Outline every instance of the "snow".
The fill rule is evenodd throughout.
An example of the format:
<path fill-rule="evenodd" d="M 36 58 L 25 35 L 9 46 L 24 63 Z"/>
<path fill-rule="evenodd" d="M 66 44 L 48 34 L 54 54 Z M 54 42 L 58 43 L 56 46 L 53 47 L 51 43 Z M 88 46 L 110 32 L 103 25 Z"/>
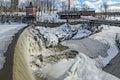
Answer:
<path fill-rule="evenodd" d="M 79 56 L 78 56 L 76 61 L 72 67 L 71 65 L 71 68 L 69 72 L 68 71 L 68 76 L 63 80 L 120 80 L 120 79 L 117 78 L 107 73 L 106 73 L 103 71 L 99 69 L 95 66 L 95 64 L 94 60 L 93 60 L 89 58 L 83 54 L 79 53 Z"/>
<path fill-rule="evenodd" d="M 104 65 L 105 66 L 110 62 L 112 58 L 114 58 L 118 53 L 118 49 L 115 42 L 116 40 L 116 34 L 119 33 L 120 33 L 120 28 L 118 27 L 110 26 L 112 27 L 109 27 L 106 31 L 106 29 L 99 33 L 92 36 L 93 38 L 99 40 L 99 41 L 104 40 L 110 45 L 110 47 L 107 52 L 108 54 L 109 55 L 105 58 L 104 58 L 100 56 L 99 57 L 102 62 Z M 103 24 L 102 26 L 104 26 Z M 106 27 L 107 27 L 107 26 L 106 25 Z"/>
<path fill-rule="evenodd" d="M 39 22 L 47 22 L 52 23 L 56 22 L 57 23 L 62 22 L 60 23 L 64 22 L 65 24 L 66 20 L 67 19 L 60 19 L 60 17 L 57 13 L 57 12 L 51 14 L 45 13 L 37 12 L 36 16 L 36 20 Z M 80 20 L 82 19 L 73 19 L 69 20 L 69 22 L 81 21 Z M 95 10 L 90 8 L 88 9 L 86 10 L 88 11 L 93 11 Z M 93 18 L 92 16 L 91 18 Z"/>
<path fill-rule="evenodd" d="M 48 66 L 43 69 L 48 76 L 47 75 L 48 79 L 49 80 L 58 80 L 56 79 L 61 78 L 63 80 L 63 77 L 60 76 L 65 76 L 65 74 L 73 64 L 75 61 L 75 60 L 70 59 L 72 60 L 70 60 L 64 59 L 60 61 L 58 63 L 51 65 L 50 63 L 49 66 Z M 64 65 L 64 66 L 63 67 L 63 65 Z"/>
<path fill-rule="evenodd" d="M 38 26 L 34 27 L 31 29 L 30 30 L 31 35 L 33 36 L 32 38 L 36 37 L 37 35 L 39 38 L 39 39 L 34 39 L 36 40 L 35 43 L 40 42 L 40 44 L 43 43 L 49 48 L 40 49 L 40 52 L 36 53 L 32 53 L 38 55 L 32 55 L 32 56 L 35 60 L 35 64 L 31 64 L 32 66 L 32 71 L 34 72 L 33 74 L 40 76 L 47 77 L 48 80 L 120 80 L 114 76 L 103 71 L 102 68 L 108 64 L 111 60 L 113 58 L 118 54 L 118 49 L 115 42 L 116 40 L 116 34 L 120 33 L 120 28 L 118 27 L 103 25 L 99 26 L 104 28 L 103 29 L 101 32 L 91 35 L 93 33 L 86 28 L 89 26 L 85 25 L 80 25 L 82 24 L 74 25 L 64 24 L 60 26 L 59 27 L 53 28 Z M 64 57 L 55 62 L 53 61 L 46 63 L 48 62 L 43 61 L 43 63 L 41 62 L 37 59 L 35 59 L 35 57 L 41 55 L 45 57 L 50 56 L 52 56 L 52 58 L 54 61 L 53 56 L 60 54 L 68 50 L 73 50 L 78 51 L 79 54 L 74 58 L 70 59 L 67 59 Z M 54 46 L 58 44 L 59 43 L 60 43 L 64 46 L 68 46 L 66 47 L 70 48 L 62 52 L 52 50 L 51 46 Z M 78 40 L 85 37 L 89 37 L 81 40 Z M 39 49 L 39 47 L 34 46 L 34 48 Z M 42 39 L 43 42 L 40 41 L 40 38 Z M 35 66 L 37 65 L 41 66 L 39 67 Z M 50 46 L 51 49 L 49 49 Z"/>
<path fill-rule="evenodd" d="M 78 30 L 78 33 L 71 39 L 79 39 L 87 37 L 92 34 L 92 32 L 88 30 L 84 29 L 82 30 Z"/>
<path fill-rule="evenodd" d="M 116 16 L 109 16 L 111 17 L 107 17 L 106 20 L 114 20 L 119 21 L 120 19 L 120 17 Z"/>
<path fill-rule="evenodd" d="M 1 12 L 1 15 L 16 15 L 21 16 L 25 16 L 27 14 L 24 12 Z"/>
<path fill-rule="evenodd" d="M 59 18 L 59 17 L 56 13 L 52 14 L 43 13 L 39 12 L 38 11 L 36 15 L 37 21 L 44 22 L 57 22 Z"/>
<path fill-rule="evenodd" d="M 79 24 L 77 25 L 68 25 L 70 24 L 66 25 L 68 24 L 64 24 L 56 28 L 48 28 L 50 27 L 46 28 L 41 26 L 36 26 L 33 30 L 32 28 L 30 32 L 33 34 L 34 37 L 36 34 L 42 35 L 44 39 L 46 47 L 54 46 L 58 44 L 59 42 L 73 38 L 71 39 L 78 39 L 79 37 L 79 39 L 89 36 L 92 32 L 88 30 L 87 29 L 82 27 L 83 26 Z"/>
<path fill-rule="evenodd" d="M 120 29 L 119 27 L 109 26 L 102 25 L 103 28 L 104 26 L 104 30 L 101 31 L 103 32 L 100 32 L 91 36 L 88 38 L 81 40 L 70 40 L 62 42 L 61 44 L 65 46 L 68 46 L 70 49 L 78 51 L 83 53 L 90 57 L 95 59 L 99 64 L 99 66 L 103 67 L 107 65 L 111 60 L 112 59 L 118 54 L 118 49 L 116 45 L 116 44 L 115 40 L 116 41 L 115 37 L 116 39 L 116 34 L 120 33 Z"/>
<path fill-rule="evenodd" d="M 12 35 L 13 37 L 15 33 L 19 30 L 25 26 L 27 25 L 23 24 L 18 24 L 10 25 L 4 24 L 6 25 L 0 25 L 0 31 L 1 29 L 0 34 L 0 46 L 1 44 L 0 49 L 0 69 L 2 69 L 5 62 L 5 58 L 4 54 L 7 50 L 8 45 L 10 44 L 12 40 Z"/>

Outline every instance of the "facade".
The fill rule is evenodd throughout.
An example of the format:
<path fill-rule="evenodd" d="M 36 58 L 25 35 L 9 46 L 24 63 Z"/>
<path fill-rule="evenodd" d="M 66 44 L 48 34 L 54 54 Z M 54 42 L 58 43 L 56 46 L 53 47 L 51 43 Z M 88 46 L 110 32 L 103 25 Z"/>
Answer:
<path fill-rule="evenodd" d="M 26 8 L 26 16 L 29 17 L 36 17 L 36 10 L 37 12 L 35 5 L 34 7 L 30 1 L 30 5 L 27 7 Z"/>

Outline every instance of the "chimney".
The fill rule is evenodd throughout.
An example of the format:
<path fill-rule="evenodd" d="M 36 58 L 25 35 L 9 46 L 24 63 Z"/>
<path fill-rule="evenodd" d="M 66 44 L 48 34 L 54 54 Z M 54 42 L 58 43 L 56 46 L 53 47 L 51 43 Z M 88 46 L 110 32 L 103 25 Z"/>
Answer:
<path fill-rule="evenodd" d="M 68 0 L 68 9 L 70 12 L 70 0 Z"/>

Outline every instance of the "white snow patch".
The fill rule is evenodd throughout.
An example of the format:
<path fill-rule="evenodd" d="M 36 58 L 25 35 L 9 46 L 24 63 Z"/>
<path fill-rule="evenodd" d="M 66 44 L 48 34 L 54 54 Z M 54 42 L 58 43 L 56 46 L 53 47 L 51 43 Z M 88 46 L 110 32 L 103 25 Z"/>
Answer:
<path fill-rule="evenodd" d="M 118 54 L 118 49 L 115 43 L 116 39 L 116 34 L 119 33 L 120 33 L 120 28 L 119 27 L 109 26 L 110 27 L 106 29 L 99 33 L 92 36 L 91 38 L 97 39 L 97 40 L 101 42 L 102 41 L 104 40 L 105 41 L 110 45 L 110 47 L 107 52 L 108 54 L 108 56 L 106 58 L 99 56 L 99 58 L 102 62 L 104 65 L 105 67 L 111 60 L 112 59 Z M 104 28 L 107 26 L 101 25 L 105 27 Z"/>
<path fill-rule="evenodd" d="M 47 47 L 54 46 L 58 44 L 59 42 L 73 38 L 71 39 L 78 39 L 79 37 L 79 39 L 89 36 L 92 32 L 84 28 L 82 28 L 82 26 L 80 24 L 76 25 L 70 25 L 64 24 L 56 28 L 47 28 L 40 26 L 36 26 L 33 30 L 32 28 L 30 32 L 34 35 L 32 36 L 36 36 L 36 34 L 42 35 L 45 40 L 44 40 Z"/>
<path fill-rule="evenodd" d="M 69 72 L 68 71 L 68 76 L 63 80 L 120 80 L 120 79 L 117 78 L 112 75 L 109 74 L 104 72 L 104 71 L 101 70 L 96 67 L 95 64 L 94 60 L 93 60 L 89 58 L 83 54 L 80 53 L 78 57 L 77 58 L 76 62 L 74 64 L 71 68 Z"/>
<path fill-rule="evenodd" d="M 64 76 L 69 69 L 73 64 L 75 61 L 76 60 L 71 60 L 73 59 L 69 60 L 64 59 L 55 64 L 49 64 L 49 66 L 47 66 L 42 70 L 45 71 L 45 72 L 48 76 L 47 75 L 48 79 L 49 80 L 56 80 L 61 77 Z"/>
<path fill-rule="evenodd" d="M 95 61 L 99 64 L 95 64 L 99 67 L 103 67 L 107 65 L 111 60 L 112 59 L 118 54 L 118 49 L 116 45 L 116 34 L 119 33 L 120 33 L 120 28 L 118 27 L 110 26 L 102 25 L 103 28 L 104 26 L 104 30 L 101 32 L 93 35 L 87 39 L 79 40 L 73 40 L 65 41 L 61 43 L 62 45 L 67 46 L 71 49 L 74 50 L 76 50 L 83 53 L 88 55 L 88 56 L 92 58 L 96 58 Z"/>

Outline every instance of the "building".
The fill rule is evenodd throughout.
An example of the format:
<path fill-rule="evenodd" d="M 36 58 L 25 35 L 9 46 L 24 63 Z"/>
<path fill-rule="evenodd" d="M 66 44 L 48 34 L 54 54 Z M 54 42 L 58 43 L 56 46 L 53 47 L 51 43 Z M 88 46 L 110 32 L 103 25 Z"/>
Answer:
<path fill-rule="evenodd" d="M 37 10 L 36 7 L 32 5 L 32 2 L 30 2 L 29 6 L 26 7 L 26 15 L 25 20 L 30 21 L 35 21 L 36 19 L 36 14 Z"/>
<path fill-rule="evenodd" d="M 36 17 L 36 11 L 37 11 L 35 6 L 32 5 L 32 2 L 30 2 L 30 5 L 26 7 L 26 16 L 29 17 Z"/>
<path fill-rule="evenodd" d="M 77 11 L 68 11 L 58 12 L 57 14 L 59 15 L 60 19 L 78 19 L 82 17 L 80 16 L 95 16 L 95 10 L 91 9 L 87 10 L 83 10 Z"/>

